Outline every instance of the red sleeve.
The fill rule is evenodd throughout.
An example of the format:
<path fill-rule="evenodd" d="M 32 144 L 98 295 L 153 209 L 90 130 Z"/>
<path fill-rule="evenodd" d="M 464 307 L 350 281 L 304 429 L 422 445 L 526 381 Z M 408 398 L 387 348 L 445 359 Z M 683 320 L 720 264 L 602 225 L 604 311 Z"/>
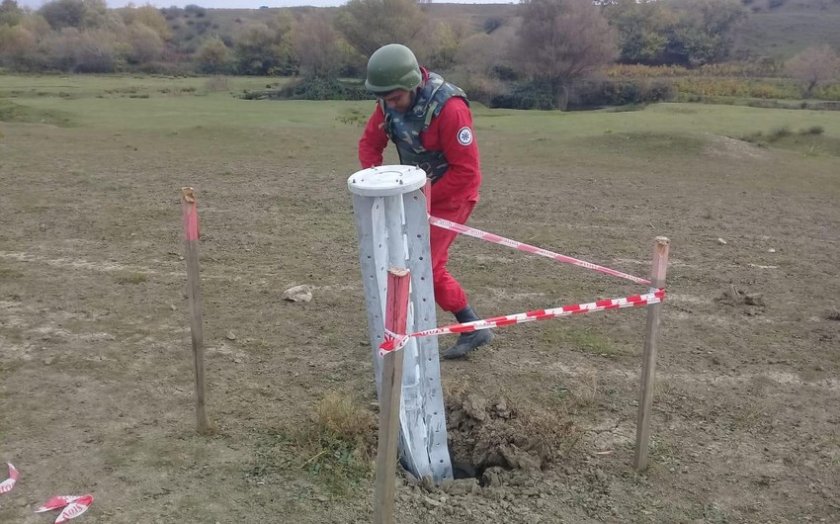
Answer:
<path fill-rule="evenodd" d="M 480 163 L 479 152 L 473 128 L 472 114 L 466 102 L 462 98 L 454 97 L 447 101 L 437 118 L 439 143 L 450 167 L 432 189 L 433 200 L 448 200 L 452 199 L 472 201 L 478 201 L 478 192 L 481 181 Z"/>
<path fill-rule="evenodd" d="M 358 155 L 361 166 L 364 169 L 381 165 L 383 161 L 383 152 L 388 143 L 388 137 L 384 130 L 384 114 L 378 103 L 376 108 L 366 124 L 363 134 L 358 145 Z"/>

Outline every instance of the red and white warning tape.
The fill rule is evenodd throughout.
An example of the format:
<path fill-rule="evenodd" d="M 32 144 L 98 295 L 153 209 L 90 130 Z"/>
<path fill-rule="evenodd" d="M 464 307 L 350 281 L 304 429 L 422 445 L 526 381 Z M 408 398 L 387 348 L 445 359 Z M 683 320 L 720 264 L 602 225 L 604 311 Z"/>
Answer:
<path fill-rule="evenodd" d="M 93 496 L 89 494 L 81 496 L 54 496 L 34 511 L 37 513 L 61 509 L 62 510 L 55 520 L 55 524 L 61 524 L 81 515 L 88 510 L 93 501 Z M 12 463 L 8 463 L 9 474 L 9 478 L 0 483 L 0 494 L 7 493 L 11 491 L 19 478 L 19 472 Z"/>
<path fill-rule="evenodd" d="M 385 340 L 379 347 L 380 353 L 402 349 L 411 337 L 437 336 L 447 334 L 462 333 L 535 321 L 569 316 L 579 314 L 585 314 L 613 309 L 619 309 L 633 307 L 640 307 L 660 303 L 665 299 L 665 289 L 659 288 L 648 293 L 619 298 L 605 299 L 589 303 L 562 306 L 557 308 L 530 311 L 523 313 L 494 317 L 477 321 L 434 328 L 416 332 L 406 335 L 399 335 L 386 331 Z"/>
<path fill-rule="evenodd" d="M 628 280 L 638 284 L 648 285 L 652 283 L 648 280 L 602 266 L 557 253 L 531 245 L 490 233 L 468 226 L 436 217 L 429 216 L 430 224 L 444 229 L 513 248 L 525 252 L 534 254 L 577 266 Z"/>
<path fill-rule="evenodd" d="M 61 524 L 79 516 L 86 512 L 94 500 L 91 494 L 80 496 L 54 496 L 34 511 L 37 513 L 61 509 L 62 510 L 56 518 L 55 524 Z"/>
<path fill-rule="evenodd" d="M 74 499 L 67 505 L 64 508 L 55 520 L 55 524 L 61 524 L 79 516 L 86 512 L 89 508 L 93 501 L 93 495 L 85 495 Z"/>
<path fill-rule="evenodd" d="M 65 496 L 59 495 L 51 498 L 35 510 L 36 513 L 39 513 L 64 508 L 81 497 L 77 496 Z"/>
<path fill-rule="evenodd" d="M 0 494 L 4 494 L 11 491 L 15 485 L 19 477 L 19 473 L 13 464 L 7 463 L 8 466 L 9 478 L 0 483 Z"/>

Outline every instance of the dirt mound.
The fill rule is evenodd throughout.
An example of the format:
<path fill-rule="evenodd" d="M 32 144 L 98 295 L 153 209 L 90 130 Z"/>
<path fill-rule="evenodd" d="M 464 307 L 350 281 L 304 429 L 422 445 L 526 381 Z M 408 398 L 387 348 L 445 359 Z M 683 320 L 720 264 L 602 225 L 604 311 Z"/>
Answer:
<path fill-rule="evenodd" d="M 449 447 L 456 478 L 478 478 L 482 486 L 490 486 L 498 483 L 500 473 L 506 470 L 521 470 L 527 473 L 539 472 L 561 456 L 572 445 L 574 432 L 572 422 L 548 411 L 524 410 L 513 406 L 511 401 L 501 396 L 489 399 L 475 392 L 456 391 L 449 392 L 446 404 Z"/>

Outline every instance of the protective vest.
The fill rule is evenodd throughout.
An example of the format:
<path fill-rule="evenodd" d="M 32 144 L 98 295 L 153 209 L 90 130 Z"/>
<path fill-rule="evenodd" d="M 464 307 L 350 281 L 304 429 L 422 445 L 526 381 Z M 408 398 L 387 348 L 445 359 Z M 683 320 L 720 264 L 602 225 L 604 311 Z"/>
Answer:
<path fill-rule="evenodd" d="M 448 170 L 448 163 L 442 151 L 430 151 L 423 147 L 420 134 L 427 129 L 433 119 L 439 115 L 446 101 L 453 96 L 461 97 L 468 103 L 467 95 L 459 87 L 447 82 L 438 74 L 430 72 L 424 86 L 416 92 L 414 105 L 405 114 L 387 108 L 385 102 L 380 103 L 385 116 L 385 132 L 396 145 L 401 164 L 417 166 L 424 170 L 433 184 Z"/>

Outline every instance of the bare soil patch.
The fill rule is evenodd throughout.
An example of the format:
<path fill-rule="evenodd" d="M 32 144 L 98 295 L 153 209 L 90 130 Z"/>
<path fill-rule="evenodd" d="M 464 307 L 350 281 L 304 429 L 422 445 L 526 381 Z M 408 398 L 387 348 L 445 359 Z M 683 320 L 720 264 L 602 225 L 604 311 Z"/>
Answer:
<path fill-rule="evenodd" d="M 12 493 L 0 496 L 0 522 L 41 523 L 33 508 L 54 494 L 95 493 L 95 504 L 79 523 L 258 522 L 341 523 L 370 521 L 372 492 L 369 428 L 375 395 L 347 176 L 355 170 L 358 129 L 335 118 L 281 128 L 272 124 L 297 106 L 258 106 L 277 113 L 260 126 L 187 123 L 172 132 L 0 123 L 0 332 L 0 460 L 15 463 L 23 476 Z M 667 141 L 669 150 L 658 155 L 663 133 L 627 134 L 593 142 L 565 140 L 562 133 L 508 133 L 501 117 L 477 122 L 487 178 L 472 223 L 481 228 L 644 277 L 654 236 L 671 237 L 672 257 L 662 321 L 649 470 L 641 474 L 631 470 L 645 312 L 630 310 L 498 329 L 496 341 L 462 361 L 442 363 L 442 375 L 450 390 L 448 401 L 451 454 L 466 477 L 438 490 L 404 480 L 398 489 L 397 520 L 402 523 L 715 522 L 834 522 L 840 510 L 840 418 L 832 407 L 840 402 L 839 278 L 840 185 L 837 157 L 770 148 L 717 156 L 706 150 L 707 138 L 686 134 Z M 505 314 L 640 292 L 639 287 L 462 237 L 456 241 L 449 268 L 466 285 L 472 303 L 483 316 Z M 207 353 L 208 410 L 216 431 L 207 437 L 195 434 L 193 383 L 178 198 L 181 185 L 196 187 L 203 237 L 200 245 Z M 318 409 L 332 395 L 356 400 L 350 408 L 336 401 L 332 430 L 318 431 Z M 283 291 L 297 285 L 310 286 L 311 302 L 284 301 Z M 440 325 L 452 319 L 439 311 Z"/>

